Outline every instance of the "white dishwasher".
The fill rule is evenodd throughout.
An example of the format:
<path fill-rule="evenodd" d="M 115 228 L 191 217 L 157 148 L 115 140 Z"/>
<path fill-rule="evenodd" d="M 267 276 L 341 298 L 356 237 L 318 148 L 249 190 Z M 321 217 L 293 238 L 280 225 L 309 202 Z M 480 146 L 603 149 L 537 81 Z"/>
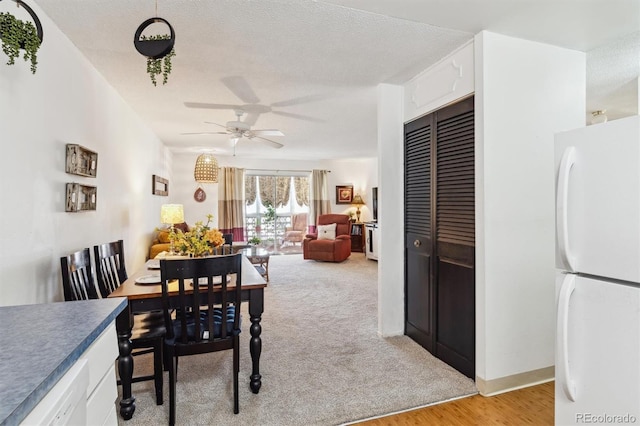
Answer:
<path fill-rule="evenodd" d="M 85 425 L 87 421 L 87 388 L 89 384 L 89 369 L 87 359 L 80 359 L 74 364 L 29 414 L 23 421 L 21 425 Z"/>

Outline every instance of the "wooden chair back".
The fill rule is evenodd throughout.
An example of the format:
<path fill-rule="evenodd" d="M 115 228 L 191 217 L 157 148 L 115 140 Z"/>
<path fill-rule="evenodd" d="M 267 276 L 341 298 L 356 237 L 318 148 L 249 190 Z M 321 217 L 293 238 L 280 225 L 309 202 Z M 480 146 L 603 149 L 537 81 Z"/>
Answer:
<path fill-rule="evenodd" d="M 230 233 L 223 234 L 224 242 L 221 246 L 215 247 L 212 249 L 214 255 L 228 255 L 233 254 L 232 243 L 233 245 L 233 235 L 234 234 Z"/>
<path fill-rule="evenodd" d="M 165 317 L 166 341 L 173 341 L 176 356 L 195 354 L 233 348 L 231 340 L 240 332 L 240 318 L 242 253 L 232 255 L 170 260 L 160 260 L 163 308 Z M 173 280 L 177 280 L 178 290 L 177 303 L 170 304 L 168 285 Z M 230 293 L 228 279 L 235 273 L 235 291 Z M 171 318 L 171 308 L 176 308 L 175 320 Z M 188 293 L 193 287 L 193 294 Z"/>
<path fill-rule="evenodd" d="M 99 298 L 95 285 L 91 265 L 90 252 L 89 247 L 78 251 L 67 256 L 61 257 L 61 269 L 65 301 L 69 301 L 95 299 Z"/>
<path fill-rule="evenodd" d="M 125 265 L 124 251 L 122 239 L 117 241 L 94 246 L 94 257 L 96 265 L 96 274 L 98 287 L 103 298 L 105 298 L 116 289 L 128 278 Z"/>

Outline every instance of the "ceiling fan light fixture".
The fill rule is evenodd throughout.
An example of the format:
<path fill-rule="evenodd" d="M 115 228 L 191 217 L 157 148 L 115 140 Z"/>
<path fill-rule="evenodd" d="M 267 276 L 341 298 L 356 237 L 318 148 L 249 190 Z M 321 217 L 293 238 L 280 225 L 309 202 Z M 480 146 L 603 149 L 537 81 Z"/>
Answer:
<path fill-rule="evenodd" d="M 608 118 L 606 114 L 606 110 L 597 110 L 592 112 L 592 116 L 591 123 L 592 124 L 606 123 L 608 120 Z"/>
<path fill-rule="evenodd" d="M 206 153 L 198 156 L 196 162 L 194 170 L 194 177 L 196 182 L 203 183 L 218 183 L 218 169 L 219 169 L 217 160 L 212 154 Z"/>

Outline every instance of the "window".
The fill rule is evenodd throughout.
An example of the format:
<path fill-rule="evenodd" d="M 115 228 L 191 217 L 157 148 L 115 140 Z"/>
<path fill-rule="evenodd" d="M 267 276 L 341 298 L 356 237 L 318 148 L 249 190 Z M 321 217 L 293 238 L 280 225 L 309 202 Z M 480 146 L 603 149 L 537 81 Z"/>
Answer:
<path fill-rule="evenodd" d="M 304 176 L 280 175 L 268 175 L 253 173 L 249 169 L 245 175 L 245 211 L 247 236 L 250 241 L 255 237 L 259 238 L 262 246 L 273 252 L 279 252 L 282 247 L 282 240 L 286 231 L 286 227 L 291 225 L 291 215 L 298 213 L 309 213 L 310 180 L 308 174 Z"/>

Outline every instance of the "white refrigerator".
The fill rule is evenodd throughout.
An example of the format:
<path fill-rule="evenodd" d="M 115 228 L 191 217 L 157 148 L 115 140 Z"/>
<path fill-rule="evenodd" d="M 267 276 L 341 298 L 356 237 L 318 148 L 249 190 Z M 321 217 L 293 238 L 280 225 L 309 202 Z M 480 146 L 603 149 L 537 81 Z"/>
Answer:
<path fill-rule="evenodd" d="M 598 424 L 640 424 L 640 115 L 559 133 L 555 138 L 556 203 L 556 292 L 557 296 L 555 410 L 555 425 Z"/>

